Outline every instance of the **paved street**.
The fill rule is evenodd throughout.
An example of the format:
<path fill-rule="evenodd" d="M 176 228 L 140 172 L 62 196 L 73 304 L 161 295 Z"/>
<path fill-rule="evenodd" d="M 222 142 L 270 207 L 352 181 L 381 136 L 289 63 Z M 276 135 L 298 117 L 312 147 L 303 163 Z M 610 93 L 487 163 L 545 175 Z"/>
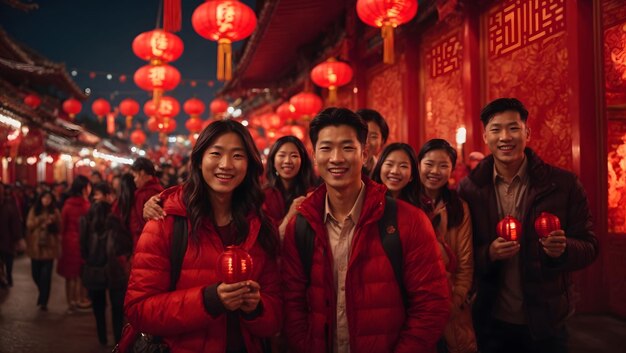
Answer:
<path fill-rule="evenodd" d="M 14 286 L 8 290 L 4 289 L 0 290 L 0 353 L 40 353 L 99 353 L 110 352 L 112 347 L 101 347 L 98 342 L 96 334 L 95 323 L 91 310 L 78 312 L 71 314 L 66 314 L 67 306 L 65 299 L 63 278 L 54 273 L 48 312 L 41 312 L 36 305 L 37 295 L 37 289 L 30 275 L 30 259 L 22 257 L 15 260 L 14 277 Z M 109 319 L 108 317 L 109 342 L 113 342 Z"/>

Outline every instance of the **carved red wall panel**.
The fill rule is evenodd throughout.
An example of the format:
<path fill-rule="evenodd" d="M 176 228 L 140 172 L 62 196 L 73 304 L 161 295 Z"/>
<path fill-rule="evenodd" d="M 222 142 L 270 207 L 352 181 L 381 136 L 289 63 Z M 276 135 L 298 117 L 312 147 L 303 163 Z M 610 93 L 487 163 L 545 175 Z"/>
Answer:
<path fill-rule="evenodd" d="M 617 233 L 626 234 L 626 115 L 624 119 L 614 120 L 608 120 L 608 133 L 607 137 L 608 165 L 608 229 L 609 233 Z"/>
<path fill-rule="evenodd" d="M 608 106 L 615 105 L 626 104 L 626 21 L 607 28 L 604 32 L 604 59 L 605 81 L 605 91 L 606 103 Z"/>
<path fill-rule="evenodd" d="M 406 70 L 406 57 L 402 55 L 396 58 L 396 64 L 389 66 L 373 68 L 368 74 L 367 103 L 367 107 L 378 111 L 386 120 L 388 124 L 390 132 L 388 142 L 405 142 L 408 140 L 407 127 L 407 119 L 416 117 L 406 117 L 404 97 Z"/>
<path fill-rule="evenodd" d="M 337 102 L 333 105 L 337 107 L 341 107 L 346 108 L 353 110 L 353 111 L 357 109 L 356 95 L 353 91 L 354 88 L 353 85 L 346 85 L 346 86 L 339 88 L 337 92 Z"/>
<path fill-rule="evenodd" d="M 620 22 L 626 21 L 626 5 L 624 4 L 624 0 L 602 0 L 602 17 L 604 29 L 605 28 L 611 27 Z"/>
<path fill-rule="evenodd" d="M 463 59 L 462 32 L 463 17 L 459 14 L 448 15 L 445 20 L 430 28 L 424 35 L 421 48 L 421 62 L 425 64 L 424 78 L 424 106 L 422 110 L 426 121 L 423 125 L 425 141 L 434 138 L 442 138 L 448 140 L 454 147 L 456 130 L 463 124 L 465 109 L 463 90 L 461 76 L 461 68 Z"/>
<path fill-rule="evenodd" d="M 485 58 L 486 90 L 487 102 L 500 97 L 517 97 L 529 108 L 529 126 L 532 132 L 530 144 L 546 162 L 571 170 L 572 166 L 572 122 L 569 115 L 569 106 L 568 57 L 564 17 L 565 13 L 564 0 L 525 0 L 509 1 L 495 4 L 486 14 L 487 38 Z"/>

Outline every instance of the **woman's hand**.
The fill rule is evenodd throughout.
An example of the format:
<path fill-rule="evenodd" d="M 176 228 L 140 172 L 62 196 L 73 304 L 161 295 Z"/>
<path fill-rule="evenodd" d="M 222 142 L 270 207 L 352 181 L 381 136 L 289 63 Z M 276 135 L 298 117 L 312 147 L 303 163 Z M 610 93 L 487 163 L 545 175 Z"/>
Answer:
<path fill-rule="evenodd" d="M 144 220 L 148 220 L 155 219 L 153 220 L 163 219 L 166 215 L 165 210 L 164 212 L 163 208 L 159 205 L 160 199 L 158 194 L 153 196 L 144 204 L 143 211 L 143 216 Z"/>
<path fill-rule="evenodd" d="M 234 311 L 240 309 L 240 308 L 244 302 L 243 294 L 250 292 L 250 288 L 248 285 L 249 280 L 231 284 L 221 283 L 217 288 L 217 293 L 218 297 L 226 309 L 230 311 Z"/>
<path fill-rule="evenodd" d="M 250 290 L 248 293 L 243 294 L 243 302 L 241 305 L 240 309 L 246 313 L 250 313 L 254 311 L 257 307 L 260 301 L 261 296 L 260 293 L 260 285 L 256 282 L 251 280 L 245 282 Z"/>

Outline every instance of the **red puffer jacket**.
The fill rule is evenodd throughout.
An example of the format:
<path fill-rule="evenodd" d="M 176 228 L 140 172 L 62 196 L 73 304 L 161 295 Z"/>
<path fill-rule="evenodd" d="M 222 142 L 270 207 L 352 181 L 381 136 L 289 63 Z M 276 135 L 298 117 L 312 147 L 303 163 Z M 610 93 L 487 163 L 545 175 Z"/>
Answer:
<path fill-rule="evenodd" d="M 145 203 L 153 196 L 163 191 L 163 188 L 156 177 L 151 178 L 144 186 L 136 190 L 134 196 L 134 204 L 130 214 L 130 221 L 129 219 L 131 233 L 133 237 L 133 249 L 136 248 L 138 239 L 141 234 L 146 223 L 143 217 L 143 208 Z"/>
<path fill-rule="evenodd" d="M 61 255 L 57 267 L 57 272 L 67 279 L 71 279 L 79 277 L 81 272 L 81 268 L 84 262 L 80 254 L 79 236 L 80 218 L 84 216 L 89 211 L 90 205 L 89 201 L 81 196 L 72 196 L 66 200 L 61 213 Z"/>
<path fill-rule="evenodd" d="M 182 187 L 173 187 L 163 192 L 164 208 L 168 215 L 164 221 L 149 221 L 145 227 L 140 239 L 134 256 L 130 278 L 125 300 L 125 312 L 130 323 L 138 330 L 163 337 L 173 353 L 186 352 L 225 352 L 226 348 L 227 320 L 224 314 L 214 317 L 206 312 L 203 302 L 203 287 L 219 282 L 216 266 L 217 259 L 223 250 L 222 242 L 210 221 L 204 222 L 198 231 L 198 242 L 189 239 L 180 277 L 175 291 L 169 292 L 171 244 L 174 221 L 172 215 L 186 216 L 186 208 L 182 200 Z M 262 313 L 253 320 L 240 319 L 241 331 L 245 341 L 247 353 L 261 353 L 261 337 L 271 337 L 279 331 L 282 317 L 282 302 L 280 296 L 280 278 L 276 261 L 268 257 L 257 241 L 261 221 L 255 216 L 249 216 L 250 230 L 246 240 L 242 246 L 248 250 L 253 260 L 254 267 L 252 278 L 260 284 L 261 290 Z"/>
<path fill-rule="evenodd" d="M 404 284 L 408 293 L 409 307 L 405 310 L 401 293 L 391 265 L 382 246 L 377 221 L 381 219 L 384 208 L 386 187 L 364 179 L 366 190 L 365 200 L 354 234 L 345 285 L 346 305 L 351 353 L 372 352 L 405 352 L 410 353 L 430 351 L 441 335 L 449 315 L 449 290 L 433 229 L 426 215 L 420 210 L 402 201 L 398 201 L 398 227 L 402 245 L 403 257 Z M 325 225 L 323 221 L 325 206 L 326 188 L 323 184 L 308 197 L 299 208 L 300 213 L 308 220 L 316 234 L 309 287 L 306 286 L 307 277 L 304 272 L 294 238 L 295 218 L 288 225 L 284 245 L 282 264 L 286 318 L 285 333 L 292 351 L 318 353 L 331 351 L 336 315 L 336 301 L 331 250 Z"/>
<path fill-rule="evenodd" d="M 279 227 L 287 213 L 285 201 L 281 193 L 277 188 L 273 187 L 268 187 L 263 190 L 265 195 L 264 202 L 262 208 L 266 216 L 267 215 L 277 228 Z"/>

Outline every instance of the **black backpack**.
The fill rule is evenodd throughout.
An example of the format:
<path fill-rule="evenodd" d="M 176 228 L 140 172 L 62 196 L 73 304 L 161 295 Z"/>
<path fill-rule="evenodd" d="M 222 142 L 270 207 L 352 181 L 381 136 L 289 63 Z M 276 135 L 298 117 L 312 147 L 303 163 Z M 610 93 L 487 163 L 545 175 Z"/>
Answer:
<path fill-rule="evenodd" d="M 386 195 L 385 209 L 382 217 L 378 222 L 380 238 L 382 243 L 383 248 L 392 266 L 396 279 L 401 291 L 405 308 L 408 308 L 408 300 L 406 291 L 403 280 L 402 257 L 402 246 L 399 235 L 397 223 L 397 205 L 396 200 Z M 315 234 L 309 223 L 301 214 L 296 214 L 295 237 L 296 246 L 302 263 L 304 272 L 307 276 L 307 288 L 310 284 L 310 280 L 314 246 L 314 240 Z"/>

